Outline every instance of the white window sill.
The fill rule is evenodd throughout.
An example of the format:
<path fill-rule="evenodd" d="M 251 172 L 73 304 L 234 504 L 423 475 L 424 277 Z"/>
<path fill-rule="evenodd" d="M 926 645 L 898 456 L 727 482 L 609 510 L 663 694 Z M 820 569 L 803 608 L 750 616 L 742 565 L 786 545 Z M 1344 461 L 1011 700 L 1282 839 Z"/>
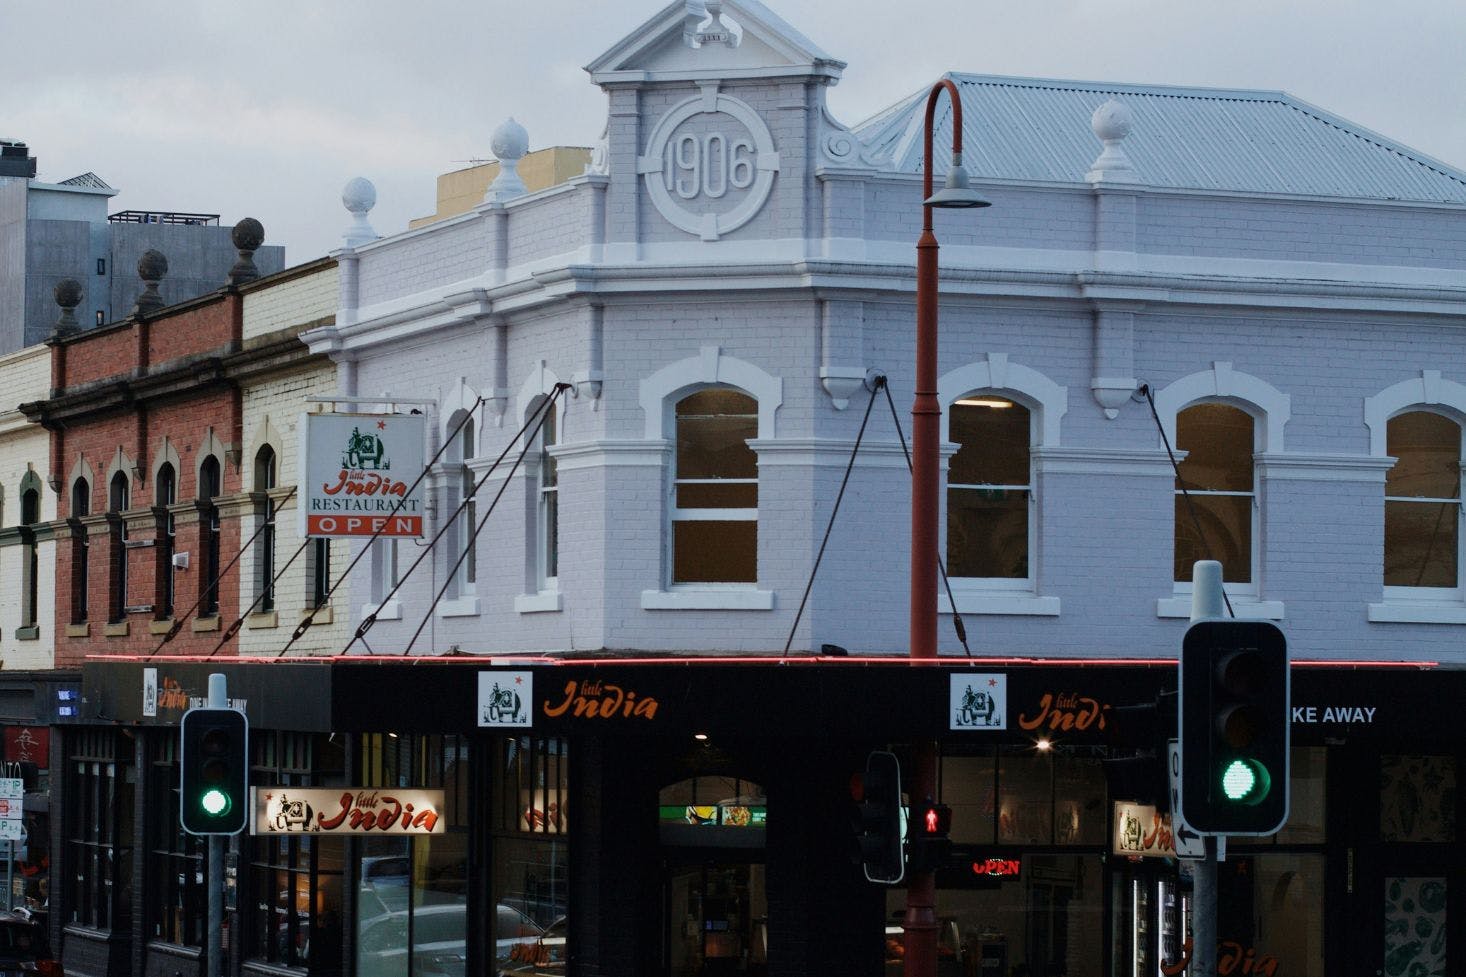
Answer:
<path fill-rule="evenodd" d="M 394 598 L 379 605 L 365 604 L 362 608 L 362 615 L 363 619 L 374 614 L 377 621 L 390 620 L 402 620 L 401 600 Z"/>
<path fill-rule="evenodd" d="M 1367 620 L 1371 622 L 1386 623 L 1466 624 L 1466 604 L 1453 602 L 1397 601 L 1368 604 Z"/>
<path fill-rule="evenodd" d="M 1285 606 L 1283 601 L 1269 601 L 1229 594 L 1227 596 L 1236 618 L 1242 620 L 1283 620 L 1285 615 Z M 1157 599 L 1155 615 L 1159 618 L 1171 618 L 1190 619 L 1192 611 L 1192 597 L 1188 595 Z"/>
<path fill-rule="evenodd" d="M 456 598 L 446 599 L 439 602 L 437 609 L 437 616 L 444 618 L 478 616 L 480 613 L 479 602 L 476 596 L 469 595 Z"/>
<path fill-rule="evenodd" d="M 563 610 L 563 599 L 561 593 L 557 590 L 547 590 L 535 593 L 516 596 L 515 601 L 515 611 L 521 614 L 551 612 L 558 612 Z"/>
<path fill-rule="evenodd" d="M 647 610 L 773 610 L 775 592 L 758 590 L 750 587 L 734 589 L 696 588 L 669 590 L 644 590 L 641 596 L 641 607 Z"/>
<path fill-rule="evenodd" d="M 953 597 L 958 613 L 976 615 L 1047 616 L 1059 616 L 1062 604 L 1059 597 L 1019 593 L 986 592 L 982 593 L 966 593 L 954 590 Z M 938 613 L 951 614 L 952 606 L 945 592 L 940 592 L 938 599 Z"/>

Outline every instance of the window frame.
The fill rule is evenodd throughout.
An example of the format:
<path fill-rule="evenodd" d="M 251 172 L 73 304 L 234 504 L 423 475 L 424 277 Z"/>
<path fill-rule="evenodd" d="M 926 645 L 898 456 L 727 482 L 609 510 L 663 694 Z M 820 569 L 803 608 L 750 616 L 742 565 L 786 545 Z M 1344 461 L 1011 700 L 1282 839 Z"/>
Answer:
<path fill-rule="evenodd" d="M 641 609 L 653 611 L 693 610 L 770 611 L 775 606 L 775 591 L 760 588 L 760 583 L 668 585 L 671 578 L 672 472 L 675 455 L 675 404 L 689 394 L 706 387 L 723 386 L 736 388 L 753 397 L 758 407 L 757 439 L 749 446 L 758 454 L 763 448 L 776 446 L 778 437 L 777 414 L 783 402 L 783 380 L 748 361 L 727 355 L 717 346 L 704 346 L 694 355 L 669 363 L 643 379 L 639 385 L 639 403 L 643 411 L 646 445 L 656 447 L 662 505 L 658 529 L 663 540 L 661 564 L 655 586 L 641 591 Z"/>
<path fill-rule="evenodd" d="M 558 465 L 552 450 L 558 443 L 559 423 L 556 404 L 551 403 L 546 410 L 538 437 L 539 463 L 536 473 L 536 516 L 535 549 L 536 583 L 538 591 L 554 591 L 559 589 L 559 492 Z"/>
<path fill-rule="evenodd" d="M 1253 417 L 1254 440 L 1253 463 L 1254 491 L 1251 583 L 1246 586 L 1224 581 L 1224 588 L 1237 618 L 1279 620 L 1285 616 L 1285 602 L 1266 599 L 1266 498 L 1268 482 L 1265 461 L 1285 457 L 1284 429 L 1291 416 L 1291 397 L 1258 377 L 1232 369 L 1231 362 L 1215 361 L 1210 368 L 1181 377 L 1154 393 L 1154 406 L 1162 431 L 1156 448 L 1176 445 L 1177 418 L 1182 410 L 1202 402 L 1220 403 L 1240 409 Z M 1157 600 L 1157 618 L 1189 618 L 1193 589 L 1190 582 L 1173 581 L 1170 593 Z M 1175 540 L 1173 504 L 1170 563 L 1174 569 Z M 1174 499 L 1174 471 L 1168 479 Z"/>
<path fill-rule="evenodd" d="M 160 577 L 158 589 L 159 598 L 155 615 L 158 620 L 170 620 L 175 613 L 176 599 L 176 577 L 173 565 L 173 558 L 176 551 L 176 518 L 172 507 L 177 504 L 178 472 L 171 462 L 164 461 L 154 476 L 155 506 L 163 511 L 159 535 L 162 551 L 158 561 L 158 573 Z"/>
<path fill-rule="evenodd" d="M 134 759 L 127 751 L 127 743 L 113 729 L 85 728 L 76 731 L 76 741 L 67 756 L 66 822 L 64 829 L 69 896 L 70 924 L 100 931 L 126 930 L 131 920 L 131 884 L 119 884 L 119 873 L 129 872 L 132 860 L 132 778 L 126 774 Z"/>
<path fill-rule="evenodd" d="M 268 613 L 276 609 L 277 595 L 274 579 L 276 568 L 277 523 L 275 509 L 270 493 L 278 487 L 279 457 L 272 446 L 267 443 L 261 446 L 255 456 L 253 468 L 253 491 L 256 495 L 256 518 L 260 520 L 260 532 L 256 542 L 254 584 L 258 603 L 256 609 L 257 613 Z"/>
<path fill-rule="evenodd" d="M 1387 453 L 1389 421 L 1396 416 L 1415 410 L 1427 410 L 1445 415 L 1466 429 L 1466 385 L 1448 379 L 1438 370 L 1421 370 L 1418 376 L 1397 382 L 1364 400 L 1364 418 L 1370 433 L 1370 456 L 1387 469 L 1395 463 Z M 1466 624 L 1466 589 L 1442 593 L 1435 588 L 1386 588 L 1383 583 L 1383 548 L 1385 485 L 1387 478 L 1381 474 L 1379 530 L 1381 547 L 1380 582 L 1381 601 L 1367 605 L 1367 620 L 1378 623 Z M 1458 587 L 1466 588 L 1466 564 L 1458 563 Z M 1458 531 L 1466 531 L 1465 522 Z"/>
<path fill-rule="evenodd" d="M 241 882 L 241 889 L 248 885 L 251 897 L 240 899 L 246 908 L 241 913 L 243 958 L 295 970 L 320 969 L 330 973 L 341 961 L 319 960 L 320 968 L 311 967 L 307 957 L 310 935 L 318 928 L 317 920 L 333 910 L 340 919 L 349 849 L 345 838 L 316 834 L 248 835 L 248 878 Z M 329 739 L 321 734 L 261 729 L 250 736 L 251 782 L 276 787 L 319 787 L 344 783 L 345 752 L 337 748 L 335 764 L 327 755 Z M 322 850 L 325 845 L 338 846 L 339 870 L 322 869 Z M 335 905 L 318 897 L 329 889 L 322 880 L 334 880 L 336 891 Z M 305 912 L 299 910 L 298 897 L 302 891 L 318 896 L 308 900 Z M 274 921 L 281 916 L 285 917 L 284 945 L 277 943 L 280 932 Z M 283 872 L 286 885 L 278 883 Z M 305 937 L 301 936 L 303 918 Z"/>
<path fill-rule="evenodd" d="M 199 947 L 203 945 L 207 926 L 206 839 L 183 832 L 180 822 L 179 736 L 174 730 L 151 737 L 147 787 L 150 796 L 147 846 L 151 860 L 147 877 L 146 898 L 148 938 L 180 946 Z"/>
<path fill-rule="evenodd" d="M 444 537 L 446 545 L 442 548 L 443 570 L 448 580 L 448 588 L 435 609 L 439 617 L 473 616 L 480 613 L 476 582 L 476 547 L 473 536 L 478 517 L 477 503 L 474 494 L 476 479 L 471 463 L 477 455 L 478 419 L 465 406 L 451 410 L 443 430 L 447 443 L 439 473 L 445 502 L 441 518 L 454 520 Z M 470 499 L 460 512 L 456 511 L 466 498 Z M 467 550 L 467 555 L 460 563 L 458 558 Z"/>
<path fill-rule="evenodd" d="M 758 399 L 750 392 L 730 384 L 709 384 L 682 391 L 671 405 L 673 453 L 669 473 L 668 528 L 665 538 L 666 551 L 664 562 L 666 569 L 665 585 L 668 590 L 745 589 L 756 586 L 758 581 L 758 535 L 759 509 L 757 496 L 760 480 L 757 473 L 757 452 L 750 447 L 755 456 L 755 475 L 751 478 L 682 478 L 678 469 L 677 446 L 680 442 L 678 408 L 685 400 L 710 391 L 727 391 L 747 399 L 754 410 L 746 413 L 712 415 L 722 417 L 753 417 L 757 425 Z M 678 522 L 750 522 L 754 523 L 754 572 L 751 580 L 681 581 L 676 580 L 676 528 Z M 685 485 L 714 485 L 719 486 L 752 485 L 755 491 L 755 504 L 751 507 L 680 507 L 678 489 Z"/>
<path fill-rule="evenodd" d="M 42 491 L 31 473 L 27 473 L 30 478 L 22 478 L 20 497 L 20 525 L 22 532 L 22 583 L 20 609 L 20 627 L 22 631 L 39 628 L 39 542 L 36 534 L 41 522 Z"/>
<path fill-rule="evenodd" d="M 1180 466 L 1184 469 L 1187 460 L 1179 445 L 1179 431 L 1182 415 L 1193 409 L 1208 406 L 1221 406 L 1236 410 L 1251 420 L 1250 480 L 1251 490 L 1247 492 L 1229 490 L 1187 489 L 1187 494 L 1193 497 L 1249 498 L 1249 579 L 1244 582 L 1223 579 L 1223 588 L 1228 595 L 1255 601 L 1260 593 L 1259 584 L 1262 563 L 1261 528 L 1262 475 L 1258 457 L 1265 448 L 1261 442 L 1264 433 L 1259 429 L 1260 419 L 1254 409 L 1235 401 L 1219 399 L 1203 399 L 1186 404 L 1176 411 L 1174 424 L 1177 440 L 1174 445 Z M 1189 599 L 1194 589 L 1191 581 L 1173 580 L 1173 591 L 1177 596 Z M 1187 506 L 1181 488 L 1173 483 L 1172 496 L 1180 505 Z M 1174 569 L 1176 548 L 1178 541 L 1177 528 L 1173 521 L 1172 538 L 1172 564 Z"/>
<path fill-rule="evenodd" d="M 971 397 L 991 396 L 1012 401 L 1029 410 L 1029 451 L 1028 574 L 1026 578 L 951 577 L 951 602 L 941 588 L 936 596 L 939 614 L 951 614 L 953 602 L 958 613 L 1021 616 L 1058 616 L 1061 611 L 1060 597 L 1041 593 L 1044 569 L 1043 548 L 1043 497 L 1044 453 L 1060 449 L 1062 422 L 1068 410 L 1068 390 L 1037 370 L 1010 361 L 1007 352 L 991 351 L 981 360 L 964 363 L 938 379 L 938 400 L 942 408 L 941 429 L 946 437 L 950 435 L 951 409 L 957 401 Z M 942 473 L 943 490 L 939 495 L 939 548 L 945 562 L 947 554 L 947 472 Z M 945 439 L 942 447 L 947 471 L 959 445 Z"/>
<path fill-rule="evenodd" d="M 199 581 L 199 599 L 198 616 L 202 618 L 219 616 L 220 610 L 220 589 L 221 535 L 220 510 L 217 500 L 223 491 L 223 468 L 216 455 L 210 454 L 199 460 L 197 495 L 200 504 L 200 544 L 204 551 Z"/>
<path fill-rule="evenodd" d="M 127 547 L 128 536 L 125 513 L 130 507 L 131 485 L 125 473 L 117 471 L 110 477 L 108 487 L 109 543 L 108 602 L 109 606 L 108 623 L 115 624 L 125 622 L 127 614 L 127 594 L 129 581 Z"/>
<path fill-rule="evenodd" d="M 68 514 L 72 529 L 72 579 L 69 621 L 73 625 L 86 625 L 89 620 L 90 581 L 90 544 L 88 528 L 82 520 L 90 516 L 91 494 L 89 477 L 82 475 L 72 481 L 70 505 Z"/>
<path fill-rule="evenodd" d="M 949 578 L 954 593 L 975 594 L 993 591 L 1009 591 L 1019 593 L 1034 593 L 1036 589 L 1035 555 L 1038 549 L 1038 500 L 1035 451 L 1037 417 L 1038 409 L 1030 405 L 1027 398 L 989 389 L 968 391 L 944 405 L 943 417 L 948 443 L 961 450 L 962 445 L 951 438 L 951 425 L 954 418 L 954 408 L 964 405 L 963 400 L 988 398 L 1007 400 L 1028 412 L 1029 437 L 1027 447 L 1028 482 L 1024 486 L 988 483 L 952 484 L 950 460 L 946 466 L 941 503 L 944 517 L 940 525 L 943 558 L 949 568 Z M 1022 491 L 1026 496 L 1026 555 L 1027 573 L 1021 577 L 976 577 L 960 576 L 950 570 L 952 564 L 948 528 L 951 510 L 950 499 L 953 491 L 983 490 Z"/>
<path fill-rule="evenodd" d="M 1390 502 L 1433 504 L 1455 503 L 1456 511 L 1456 585 L 1452 587 L 1434 587 L 1391 585 L 1383 584 L 1383 567 L 1381 583 L 1384 600 L 1401 602 L 1466 603 L 1466 506 L 1463 502 L 1463 494 L 1466 490 L 1466 419 L 1451 411 L 1436 409 L 1429 405 L 1412 405 L 1390 415 L 1386 424 L 1411 413 L 1429 413 L 1442 417 L 1454 424 L 1458 434 L 1456 464 L 1456 497 L 1443 499 L 1403 496 L 1389 496 L 1388 491 L 1389 472 L 1387 472 L 1384 499 L 1386 510 Z M 1389 542 L 1386 536 L 1382 541 L 1386 548 Z M 1398 464 L 1398 455 L 1396 460 L 1390 471 Z"/>

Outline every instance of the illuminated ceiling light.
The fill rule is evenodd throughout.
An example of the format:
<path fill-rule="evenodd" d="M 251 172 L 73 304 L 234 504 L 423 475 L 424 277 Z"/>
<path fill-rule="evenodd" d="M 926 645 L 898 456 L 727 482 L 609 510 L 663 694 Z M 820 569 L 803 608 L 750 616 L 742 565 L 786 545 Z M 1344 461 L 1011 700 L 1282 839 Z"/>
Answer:
<path fill-rule="evenodd" d="M 695 739 L 701 742 L 704 742 L 708 740 L 708 734 L 701 732 L 693 734 Z"/>
<path fill-rule="evenodd" d="M 1014 407 L 1013 402 L 1002 398 L 985 397 L 959 398 L 955 403 L 960 406 L 981 407 L 1004 409 Z"/>

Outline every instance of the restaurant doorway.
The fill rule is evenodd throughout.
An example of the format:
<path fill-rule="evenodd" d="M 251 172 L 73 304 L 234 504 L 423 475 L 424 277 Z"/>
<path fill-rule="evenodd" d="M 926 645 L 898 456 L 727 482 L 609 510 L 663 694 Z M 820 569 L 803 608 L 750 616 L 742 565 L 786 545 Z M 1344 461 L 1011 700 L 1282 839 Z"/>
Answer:
<path fill-rule="evenodd" d="M 659 796 L 659 833 L 662 855 L 661 892 L 662 937 L 661 972 L 665 977 L 723 977 L 727 975 L 760 975 L 767 974 L 768 944 L 766 866 L 767 797 L 761 784 L 736 776 L 703 773 L 662 787 Z"/>
<path fill-rule="evenodd" d="M 729 852 L 709 852 L 700 858 L 689 852 L 668 861 L 663 880 L 664 951 L 662 972 L 668 977 L 722 977 L 735 974 L 756 977 L 767 973 L 768 945 L 768 916 L 764 861 L 761 856 L 729 859 Z"/>

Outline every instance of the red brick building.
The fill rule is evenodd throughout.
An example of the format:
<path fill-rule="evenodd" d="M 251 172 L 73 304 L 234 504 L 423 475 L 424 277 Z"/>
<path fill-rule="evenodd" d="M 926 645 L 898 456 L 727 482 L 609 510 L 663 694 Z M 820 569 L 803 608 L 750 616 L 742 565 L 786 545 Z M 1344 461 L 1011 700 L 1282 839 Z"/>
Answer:
<path fill-rule="evenodd" d="M 313 359 L 291 330 L 245 339 L 243 294 L 298 275 L 298 269 L 242 286 L 229 286 L 211 294 L 95 329 L 52 339 L 52 396 L 21 408 L 50 431 L 52 468 L 48 478 L 58 497 L 56 596 L 56 666 L 77 666 L 87 654 L 237 654 L 237 620 L 254 596 L 250 587 L 241 590 L 239 566 L 230 567 L 259 524 L 261 513 L 280 504 L 276 497 L 255 492 L 257 458 L 244 456 L 245 399 L 250 384 Z"/>

